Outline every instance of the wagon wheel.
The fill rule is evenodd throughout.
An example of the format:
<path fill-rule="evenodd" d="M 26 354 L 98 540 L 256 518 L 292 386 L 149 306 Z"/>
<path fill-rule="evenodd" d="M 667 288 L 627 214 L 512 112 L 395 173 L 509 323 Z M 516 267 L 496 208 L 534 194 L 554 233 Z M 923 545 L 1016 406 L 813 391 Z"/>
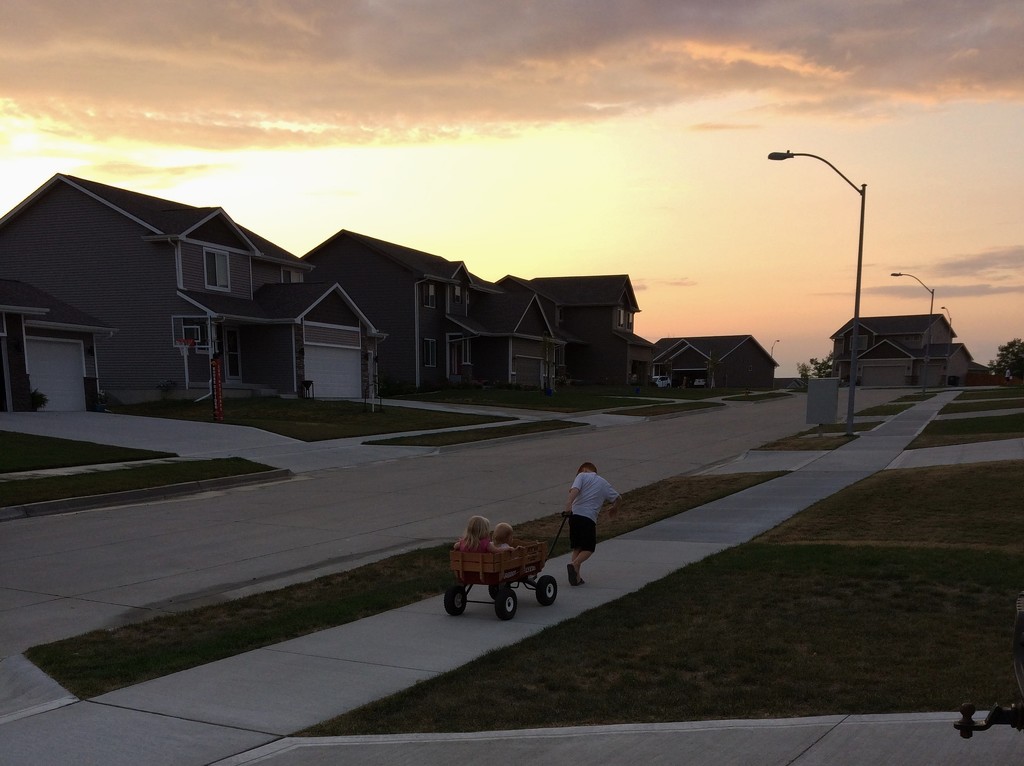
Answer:
<path fill-rule="evenodd" d="M 446 611 L 449 615 L 456 616 L 460 615 L 465 611 L 467 603 L 465 587 L 461 585 L 455 585 L 448 588 L 445 593 L 444 600 L 444 606 Z"/>
<path fill-rule="evenodd" d="M 498 591 L 497 597 L 495 601 L 495 611 L 497 616 L 503 620 L 511 620 L 515 615 L 517 608 L 517 597 L 513 590 L 507 586 L 501 586 Z"/>
<path fill-rule="evenodd" d="M 557 582 L 555 578 L 548 575 L 544 575 L 537 580 L 536 589 L 536 597 L 538 602 L 543 606 L 550 606 L 556 600 L 558 588 Z"/>

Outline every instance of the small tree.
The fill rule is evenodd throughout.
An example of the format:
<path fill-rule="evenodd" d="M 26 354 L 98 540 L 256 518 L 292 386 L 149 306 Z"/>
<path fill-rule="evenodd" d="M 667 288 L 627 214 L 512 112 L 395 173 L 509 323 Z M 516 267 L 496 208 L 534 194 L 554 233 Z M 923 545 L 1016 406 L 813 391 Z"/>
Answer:
<path fill-rule="evenodd" d="M 811 358 L 808 363 L 798 363 L 798 372 L 800 376 L 805 379 L 812 375 L 816 378 L 824 378 L 832 376 L 833 361 L 833 353 L 829 352 L 827 356 L 821 359 Z"/>
<path fill-rule="evenodd" d="M 990 368 L 995 371 L 997 375 L 1002 375 L 1008 369 L 1014 377 L 1024 377 L 1024 342 L 1020 337 L 1014 339 L 998 347 L 997 358 L 989 363 Z"/>

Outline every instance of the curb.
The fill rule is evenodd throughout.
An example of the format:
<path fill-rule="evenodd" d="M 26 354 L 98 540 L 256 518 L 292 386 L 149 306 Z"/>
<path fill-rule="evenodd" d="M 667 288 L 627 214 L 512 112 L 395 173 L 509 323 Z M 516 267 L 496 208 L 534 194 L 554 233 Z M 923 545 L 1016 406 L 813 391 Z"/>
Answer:
<path fill-rule="evenodd" d="M 294 475 L 290 469 L 276 469 L 262 472 L 195 481 L 92 496 L 69 498 L 0 508 L 0 522 L 24 518 L 59 514 L 116 505 L 174 497 L 233 487 L 291 479 Z"/>

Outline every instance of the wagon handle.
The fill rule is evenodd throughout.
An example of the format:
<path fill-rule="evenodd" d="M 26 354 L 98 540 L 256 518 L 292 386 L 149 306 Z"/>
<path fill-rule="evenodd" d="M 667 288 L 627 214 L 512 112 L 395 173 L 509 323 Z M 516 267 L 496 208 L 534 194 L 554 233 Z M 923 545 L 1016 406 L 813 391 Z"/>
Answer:
<path fill-rule="evenodd" d="M 562 522 L 556 535 L 550 546 L 548 553 L 548 557 L 550 557 L 555 547 L 567 520 L 570 514 L 563 513 L 562 514 Z"/>

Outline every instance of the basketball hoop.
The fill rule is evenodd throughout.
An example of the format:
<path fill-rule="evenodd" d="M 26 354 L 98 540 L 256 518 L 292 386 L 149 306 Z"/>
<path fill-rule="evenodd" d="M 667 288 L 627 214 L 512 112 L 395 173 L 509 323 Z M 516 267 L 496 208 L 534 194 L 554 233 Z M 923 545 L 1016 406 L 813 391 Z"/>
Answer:
<path fill-rule="evenodd" d="M 180 350 L 183 357 L 187 356 L 189 349 L 195 346 L 195 338 L 175 338 L 175 344 Z"/>

